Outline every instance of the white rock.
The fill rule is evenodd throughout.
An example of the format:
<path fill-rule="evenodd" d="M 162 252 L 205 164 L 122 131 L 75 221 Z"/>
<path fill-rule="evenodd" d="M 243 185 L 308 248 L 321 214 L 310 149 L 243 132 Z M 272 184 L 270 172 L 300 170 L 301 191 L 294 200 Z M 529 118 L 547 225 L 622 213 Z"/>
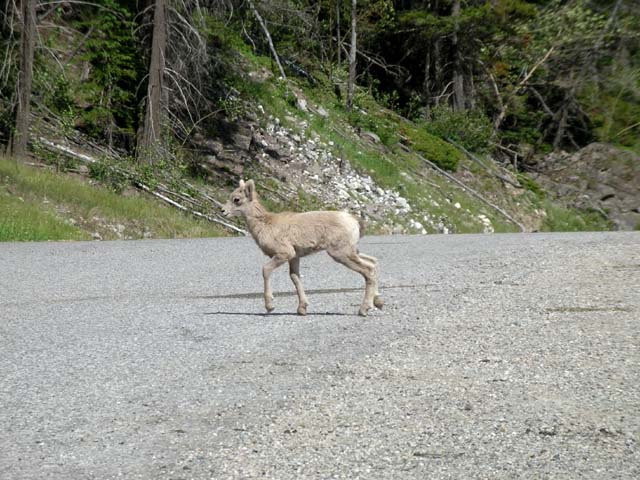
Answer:
<path fill-rule="evenodd" d="M 307 112 L 308 110 L 307 106 L 307 102 L 306 100 L 302 98 L 298 98 L 296 104 L 298 109 L 299 109 L 302 111 Z"/>
<path fill-rule="evenodd" d="M 350 198 L 349 193 L 346 191 L 341 189 L 337 191 L 337 195 L 339 199 L 345 200 Z"/>
<path fill-rule="evenodd" d="M 457 202 L 454 205 L 454 206 L 456 209 L 460 209 L 461 208 L 461 204 Z"/>

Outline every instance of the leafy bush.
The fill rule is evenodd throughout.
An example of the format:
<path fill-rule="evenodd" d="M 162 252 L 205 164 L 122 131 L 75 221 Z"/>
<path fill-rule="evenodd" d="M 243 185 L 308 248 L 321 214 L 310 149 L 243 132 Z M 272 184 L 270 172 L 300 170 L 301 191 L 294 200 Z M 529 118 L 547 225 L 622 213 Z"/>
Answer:
<path fill-rule="evenodd" d="M 462 157 L 461 153 L 451 145 L 431 134 L 427 131 L 424 124 L 417 127 L 403 127 L 403 134 L 408 137 L 412 148 L 426 158 L 445 170 L 456 171 L 459 163 Z"/>
<path fill-rule="evenodd" d="M 482 112 L 478 110 L 455 111 L 446 106 L 440 106 L 433 109 L 431 113 L 431 119 L 426 125 L 427 131 L 434 135 L 446 139 L 451 139 L 458 143 L 470 151 L 481 152 L 487 151 L 489 147 L 489 141 L 493 134 L 493 127 L 489 118 Z"/>
<path fill-rule="evenodd" d="M 543 231 L 561 231 L 565 232 L 586 231 L 604 231 L 612 229 L 611 222 L 600 213 L 592 210 L 580 210 L 573 208 L 561 206 L 550 201 L 544 201 L 543 206 L 547 215 L 541 229 Z"/>
<path fill-rule="evenodd" d="M 397 126 L 389 123 L 383 119 L 369 114 L 365 115 L 356 110 L 355 110 L 348 113 L 348 120 L 351 125 L 376 134 L 384 145 L 389 147 L 398 142 Z"/>
<path fill-rule="evenodd" d="M 121 170 L 114 169 L 107 161 L 99 161 L 89 165 L 89 177 L 98 181 L 112 190 L 117 193 L 121 193 L 126 187 L 130 185 L 131 181 Z"/>
<path fill-rule="evenodd" d="M 516 176 L 519 182 L 525 189 L 530 191 L 536 195 L 539 199 L 545 198 L 546 194 L 540 185 L 534 180 L 530 177 L 524 173 L 517 173 Z"/>

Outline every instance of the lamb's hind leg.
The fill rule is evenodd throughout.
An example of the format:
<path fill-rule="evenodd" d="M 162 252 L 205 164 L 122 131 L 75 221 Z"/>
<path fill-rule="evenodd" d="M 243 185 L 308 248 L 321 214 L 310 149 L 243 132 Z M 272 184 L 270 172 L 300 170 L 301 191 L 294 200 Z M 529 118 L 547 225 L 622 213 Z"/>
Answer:
<path fill-rule="evenodd" d="M 298 315 L 306 315 L 307 311 L 307 306 L 309 305 L 308 300 L 304 291 L 300 276 L 299 270 L 300 266 L 300 261 L 299 256 L 289 260 L 289 265 L 290 277 L 295 286 L 298 297 L 299 303 L 297 311 Z"/>
<path fill-rule="evenodd" d="M 347 248 L 336 250 L 329 250 L 328 253 L 334 260 L 359 273 L 365 278 L 365 291 L 363 301 L 359 310 L 358 314 L 362 316 L 366 316 L 369 309 L 373 307 L 374 292 L 376 287 L 375 272 L 375 268 L 372 263 L 365 260 L 359 255 L 354 247 L 347 247 Z"/>
<path fill-rule="evenodd" d="M 384 301 L 381 296 L 379 292 L 379 273 L 378 262 L 376 258 L 372 256 L 358 252 L 359 256 L 364 260 L 372 264 L 374 268 L 375 278 L 374 296 L 373 303 L 376 308 L 381 309 L 384 305 Z"/>

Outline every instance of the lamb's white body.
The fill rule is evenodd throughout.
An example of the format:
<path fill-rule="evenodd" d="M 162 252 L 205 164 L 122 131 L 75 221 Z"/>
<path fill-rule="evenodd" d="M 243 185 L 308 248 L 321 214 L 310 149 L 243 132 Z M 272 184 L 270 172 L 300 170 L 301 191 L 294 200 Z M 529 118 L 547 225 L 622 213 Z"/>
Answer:
<path fill-rule="evenodd" d="M 364 315 L 374 306 L 382 309 L 383 301 L 378 292 L 377 260 L 373 257 L 357 252 L 357 243 L 361 235 L 361 223 L 353 216 L 345 212 L 319 211 L 300 213 L 269 213 L 260 202 L 255 192 L 254 182 L 250 180 L 240 184 L 224 207 L 224 214 L 231 216 L 244 216 L 250 233 L 262 251 L 272 259 L 263 268 L 265 306 L 268 312 L 273 310 L 273 297 L 269 279 L 273 270 L 286 262 L 289 263 L 291 279 L 295 286 L 299 300 L 298 313 L 305 316 L 308 301 L 299 276 L 299 268 L 300 258 L 324 249 L 336 261 L 361 274 L 365 279 L 365 295 L 358 314 Z"/>

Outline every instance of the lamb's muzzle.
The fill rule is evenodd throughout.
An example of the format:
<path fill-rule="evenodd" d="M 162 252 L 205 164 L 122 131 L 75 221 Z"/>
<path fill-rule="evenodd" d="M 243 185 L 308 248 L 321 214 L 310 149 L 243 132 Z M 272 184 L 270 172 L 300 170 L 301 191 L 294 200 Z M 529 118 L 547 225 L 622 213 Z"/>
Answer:
<path fill-rule="evenodd" d="M 238 188 L 231 193 L 229 200 L 222 209 L 224 216 L 244 216 L 249 230 L 260 249 L 272 259 L 263 266 L 265 308 L 269 312 L 274 309 L 270 278 L 272 271 L 285 263 L 289 263 L 290 277 L 296 289 L 299 302 L 297 313 L 305 316 L 309 304 L 299 274 L 300 258 L 312 253 L 324 250 L 336 261 L 361 274 L 365 280 L 365 294 L 358 313 L 365 316 L 372 307 L 382 308 L 384 303 L 378 291 L 378 263 L 376 258 L 358 252 L 357 245 L 363 227 L 359 220 L 346 212 L 322 211 L 299 213 L 271 213 L 262 205 L 256 193 L 253 180 L 241 181 Z"/>

